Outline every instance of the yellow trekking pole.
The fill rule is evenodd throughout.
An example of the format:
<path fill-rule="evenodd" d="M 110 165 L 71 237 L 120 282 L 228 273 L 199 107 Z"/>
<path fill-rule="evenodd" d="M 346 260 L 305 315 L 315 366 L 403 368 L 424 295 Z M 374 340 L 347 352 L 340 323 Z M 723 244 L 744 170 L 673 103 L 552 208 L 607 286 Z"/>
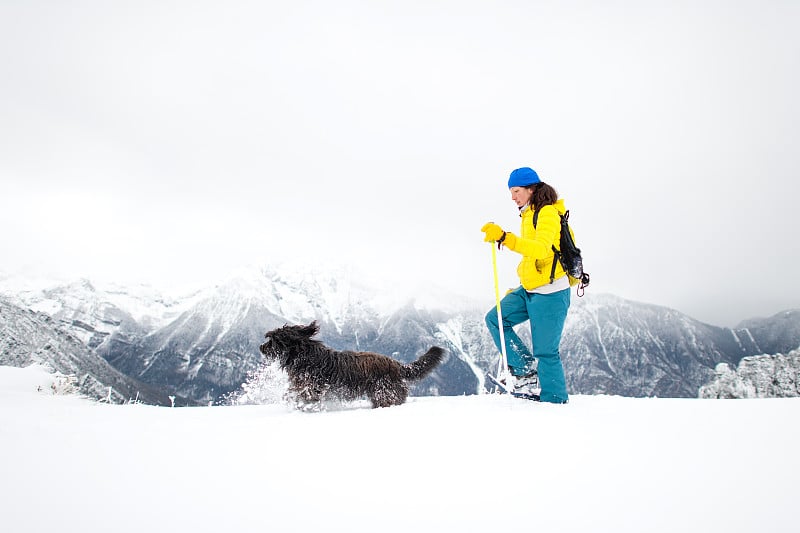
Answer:
<path fill-rule="evenodd" d="M 497 263 L 497 255 L 495 247 L 495 243 L 490 243 L 492 250 L 492 257 L 495 295 L 496 299 L 496 307 L 498 322 L 499 334 L 501 350 L 501 359 L 498 366 L 497 377 L 502 380 L 507 377 L 508 371 L 507 357 L 504 331 L 504 327 L 501 308 Z M 509 383 L 506 378 L 505 383 Z"/>

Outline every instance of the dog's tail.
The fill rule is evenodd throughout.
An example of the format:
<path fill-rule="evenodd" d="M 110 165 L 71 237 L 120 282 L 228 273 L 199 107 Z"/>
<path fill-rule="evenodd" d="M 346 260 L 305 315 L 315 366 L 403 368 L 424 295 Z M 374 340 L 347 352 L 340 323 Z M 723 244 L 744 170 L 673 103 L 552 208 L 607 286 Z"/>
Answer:
<path fill-rule="evenodd" d="M 433 346 L 424 354 L 412 363 L 403 366 L 403 379 L 408 380 L 418 380 L 423 378 L 433 371 L 443 358 L 444 350 L 438 346 Z"/>

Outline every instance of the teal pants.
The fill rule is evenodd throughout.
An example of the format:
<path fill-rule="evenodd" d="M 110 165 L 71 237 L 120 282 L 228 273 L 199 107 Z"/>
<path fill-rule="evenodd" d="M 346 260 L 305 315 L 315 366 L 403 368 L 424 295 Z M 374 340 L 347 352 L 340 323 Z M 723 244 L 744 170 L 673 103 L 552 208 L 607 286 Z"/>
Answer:
<path fill-rule="evenodd" d="M 542 401 L 557 403 L 563 403 L 568 400 L 564 372 L 559 350 L 559 346 L 570 302 L 570 288 L 550 294 L 529 293 L 521 286 L 505 296 L 501 301 L 501 309 L 508 364 L 513 375 L 521 376 L 531 371 L 537 358 Z M 496 346 L 500 351 L 500 338 L 496 306 L 487 313 L 485 320 Z M 525 345 L 512 328 L 526 320 L 530 320 L 533 354 Z"/>

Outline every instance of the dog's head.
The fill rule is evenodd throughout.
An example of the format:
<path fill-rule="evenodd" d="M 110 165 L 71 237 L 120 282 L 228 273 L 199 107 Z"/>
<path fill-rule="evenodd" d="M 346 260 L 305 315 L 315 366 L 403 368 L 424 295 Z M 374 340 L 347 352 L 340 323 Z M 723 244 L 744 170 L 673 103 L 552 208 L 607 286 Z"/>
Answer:
<path fill-rule="evenodd" d="M 315 320 L 307 325 L 285 325 L 281 327 L 270 331 L 265 334 L 266 341 L 259 348 L 262 354 L 267 357 L 273 359 L 279 359 L 282 355 L 285 357 L 289 348 L 308 342 L 311 338 L 319 332 L 319 327 Z"/>

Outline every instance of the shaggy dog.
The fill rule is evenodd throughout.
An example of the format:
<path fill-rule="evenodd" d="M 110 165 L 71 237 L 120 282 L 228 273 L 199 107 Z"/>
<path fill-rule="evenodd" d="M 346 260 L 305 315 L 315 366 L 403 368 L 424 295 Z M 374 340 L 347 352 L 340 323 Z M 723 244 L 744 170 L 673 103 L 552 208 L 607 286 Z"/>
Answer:
<path fill-rule="evenodd" d="M 406 365 L 384 355 L 368 352 L 338 351 L 325 346 L 321 341 L 310 338 L 318 333 L 319 327 L 315 321 L 307 325 L 287 325 L 265 333 L 267 341 L 260 346 L 261 353 L 269 360 L 277 360 L 281 368 L 287 372 L 290 382 L 290 391 L 300 404 L 314 404 L 326 399 L 353 400 L 366 395 L 375 408 L 403 404 L 408 396 L 408 381 L 419 380 L 426 376 L 441 362 L 444 352 L 442 348 L 434 346 L 414 362 Z"/>

